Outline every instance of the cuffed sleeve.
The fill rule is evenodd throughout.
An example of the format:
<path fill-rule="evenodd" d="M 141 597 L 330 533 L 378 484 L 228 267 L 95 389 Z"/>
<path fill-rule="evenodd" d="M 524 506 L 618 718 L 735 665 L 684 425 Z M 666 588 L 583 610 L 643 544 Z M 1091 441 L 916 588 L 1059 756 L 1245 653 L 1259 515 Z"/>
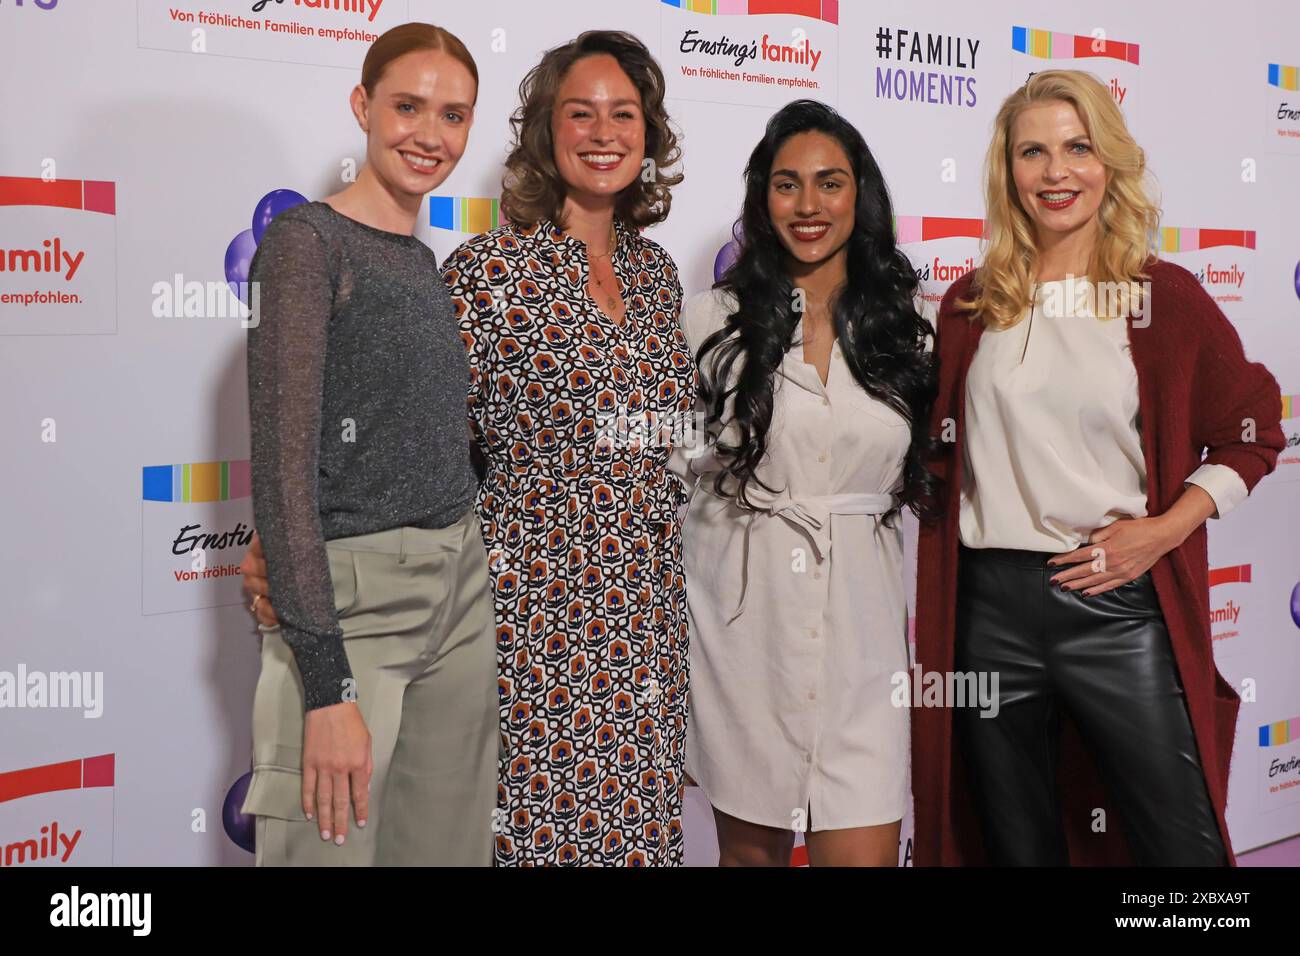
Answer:
<path fill-rule="evenodd" d="M 1221 518 L 1248 497 L 1248 490 L 1240 475 L 1229 466 L 1216 464 L 1203 464 L 1185 480 L 1185 484 L 1194 484 L 1206 491 L 1214 501 L 1216 508 L 1215 518 Z"/>

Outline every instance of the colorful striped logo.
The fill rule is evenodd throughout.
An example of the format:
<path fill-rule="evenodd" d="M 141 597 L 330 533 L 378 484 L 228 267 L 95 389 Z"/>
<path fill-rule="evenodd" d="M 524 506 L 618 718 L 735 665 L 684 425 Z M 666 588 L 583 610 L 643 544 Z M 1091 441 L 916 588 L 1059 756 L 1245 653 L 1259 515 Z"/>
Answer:
<path fill-rule="evenodd" d="M 435 228 L 478 234 L 499 227 L 499 200 L 484 198 L 452 197 L 429 197 L 429 225 Z"/>
<path fill-rule="evenodd" d="M 1300 67 L 1272 63 L 1268 65 L 1268 81 L 1270 85 L 1278 87 L 1282 89 L 1294 91 L 1300 90 Z"/>
<path fill-rule="evenodd" d="M 1208 586 L 1213 587 L 1220 584 L 1233 583 L 1250 583 L 1252 579 L 1252 567 L 1249 563 L 1236 566 L 1209 569 Z"/>
<path fill-rule="evenodd" d="M 986 237 L 984 220 L 977 218 L 961 218 L 926 216 L 894 216 L 894 224 L 897 243 L 904 244 L 955 237 L 980 239 Z"/>
<path fill-rule="evenodd" d="M 695 13 L 715 15 L 760 15 L 773 14 L 801 16 L 838 24 L 839 0 L 662 0 L 663 5 Z"/>
<path fill-rule="evenodd" d="M 142 468 L 142 501 L 188 503 L 222 501 L 251 497 L 251 473 L 249 460 L 226 461 L 152 466 Z"/>
<path fill-rule="evenodd" d="M 1159 231 L 1159 252 L 1187 252 L 1219 247 L 1234 246 L 1254 250 L 1256 246 L 1256 231 L 1250 230 L 1202 229 L 1178 227 L 1161 227 Z"/>
<path fill-rule="evenodd" d="M 1300 741 L 1300 717 L 1294 717 L 1289 720 L 1263 725 L 1258 728 L 1259 747 L 1271 747 L 1293 742 Z"/>
<path fill-rule="evenodd" d="M 1139 44 L 1130 43 L 1018 26 L 1012 26 L 1012 47 L 1014 51 L 1045 59 L 1092 58 L 1098 57 L 1111 58 L 1124 62 L 1139 64 Z"/>
<path fill-rule="evenodd" d="M 66 761 L 48 765 L 0 773 L 0 803 L 38 794 L 60 791 L 92 788 L 113 787 L 115 776 L 115 754 L 109 754 Z"/>
<path fill-rule="evenodd" d="M 1300 417 L 1300 394 L 1282 395 L 1282 420 Z"/>
<path fill-rule="evenodd" d="M 0 177 L 0 206 L 43 206 L 75 209 L 111 215 L 115 215 L 115 182 L 76 180 L 45 180 L 38 177 Z"/>

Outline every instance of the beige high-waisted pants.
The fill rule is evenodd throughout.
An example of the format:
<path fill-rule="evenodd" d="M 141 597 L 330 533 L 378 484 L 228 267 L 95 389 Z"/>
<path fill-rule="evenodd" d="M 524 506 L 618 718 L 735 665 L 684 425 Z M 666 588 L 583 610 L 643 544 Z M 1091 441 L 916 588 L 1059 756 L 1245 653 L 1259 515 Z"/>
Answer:
<path fill-rule="evenodd" d="M 356 682 L 357 702 L 372 738 L 373 764 L 368 825 L 359 829 L 352 815 L 343 847 L 321 839 L 316 821 L 306 820 L 301 797 L 304 702 L 300 673 L 278 627 L 263 628 L 262 668 L 253 705 L 254 773 L 242 812 L 256 815 L 256 864 L 260 866 L 491 865 L 492 827 L 500 740 L 497 698 L 494 613 L 486 553 L 477 517 L 472 508 L 458 522 L 441 529 L 400 528 L 326 542 L 346 654 Z"/>

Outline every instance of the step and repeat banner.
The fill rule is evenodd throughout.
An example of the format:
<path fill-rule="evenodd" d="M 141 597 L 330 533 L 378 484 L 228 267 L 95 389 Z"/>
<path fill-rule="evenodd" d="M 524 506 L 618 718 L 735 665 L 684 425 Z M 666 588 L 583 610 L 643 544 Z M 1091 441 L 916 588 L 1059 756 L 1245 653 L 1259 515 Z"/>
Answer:
<path fill-rule="evenodd" d="M 743 164 L 773 110 L 800 96 L 832 103 L 861 129 L 888 177 L 900 238 L 932 303 L 979 261 L 983 222 L 981 163 L 999 101 L 1032 72 L 1056 67 L 1088 69 L 1107 85 L 1151 159 L 1164 214 L 1160 254 L 1193 271 L 1239 330 L 1249 356 L 1267 363 L 1283 387 L 1288 445 L 1278 468 L 1237 512 L 1211 526 L 1211 622 L 1218 668 L 1242 694 L 1227 816 L 1239 851 L 1300 834 L 1300 7 L 1291 0 L 969 4 L 936 0 L 200 0 L 0 0 L 0 117 L 0 437 L 3 441 L 3 635 L 0 639 L 0 867 L 93 864 L 251 864 L 250 822 L 236 813 L 250 767 L 250 711 L 259 664 L 258 635 L 242 600 L 238 565 L 252 534 L 243 319 L 232 293 L 269 217 L 289 204 L 334 193 L 357 172 L 365 147 L 347 106 L 367 45 L 387 28 L 411 20 L 435 22 L 462 37 L 483 76 L 469 149 L 453 175 L 422 211 L 417 234 L 442 257 L 471 234 L 497 225 L 501 165 L 520 80 L 542 51 L 592 27 L 631 30 L 657 54 L 668 80 L 670 114 L 682 135 L 684 182 L 675 191 L 671 217 L 651 233 L 678 261 L 688 293 L 707 288 L 740 207 Z M 688 864 L 712 865 L 717 851 L 708 804 L 690 789 L 685 822 Z M 905 820 L 899 860 L 911 860 L 911 820 Z"/>

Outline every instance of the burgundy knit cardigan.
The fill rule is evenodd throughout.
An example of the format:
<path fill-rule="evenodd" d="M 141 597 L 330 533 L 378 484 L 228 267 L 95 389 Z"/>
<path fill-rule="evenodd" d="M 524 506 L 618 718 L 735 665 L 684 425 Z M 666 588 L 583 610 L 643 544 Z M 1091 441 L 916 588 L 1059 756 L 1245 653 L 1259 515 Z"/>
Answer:
<path fill-rule="evenodd" d="M 1151 283 L 1149 325 L 1137 328 L 1129 318 L 1129 342 L 1138 380 L 1141 429 L 1147 476 L 1147 510 L 1152 517 L 1166 512 L 1184 492 L 1184 481 L 1204 462 L 1228 465 L 1252 488 L 1273 469 L 1284 442 L 1279 385 L 1263 365 L 1247 361 L 1235 329 L 1192 274 L 1175 264 L 1156 261 L 1147 268 Z M 916 658 L 923 671 L 953 671 L 959 520 L 966 377 L 984 325 L 954 303 L 970 295 L 974 272 L 953 283 L 942 302 L 938 320 L 939 390 L 931 425 L 933 434 L 941 439 L 945 420 L 955 421 L 955 442 L 944 443 L 933 469 L 944 481 L 944 517 L 921 525 L 918 548 Z M 1236 863 L 1224 818 L 1230 762 L 1240 698 L 1215 668 L 1210 631 L 1206 531 L 1204 524 L 1150 569 L 1184 689 L 1208 790 L 1231 865 Z M 950 708 L 914 707 L 911 713 L 916 865 L 976 865 L 986 863 L 979 824 L 959 749 L 954 746 Z M 1132 865 L 1120 820 L 1074 723 L 1065 716 L 1057 780 L 1072 865 Z M 1106 807 L 1106 832 L 1092 833 L 1093 808 Z M 1255 421 L 1254 441 L 1243 441 L 1244 418 Z"/>

